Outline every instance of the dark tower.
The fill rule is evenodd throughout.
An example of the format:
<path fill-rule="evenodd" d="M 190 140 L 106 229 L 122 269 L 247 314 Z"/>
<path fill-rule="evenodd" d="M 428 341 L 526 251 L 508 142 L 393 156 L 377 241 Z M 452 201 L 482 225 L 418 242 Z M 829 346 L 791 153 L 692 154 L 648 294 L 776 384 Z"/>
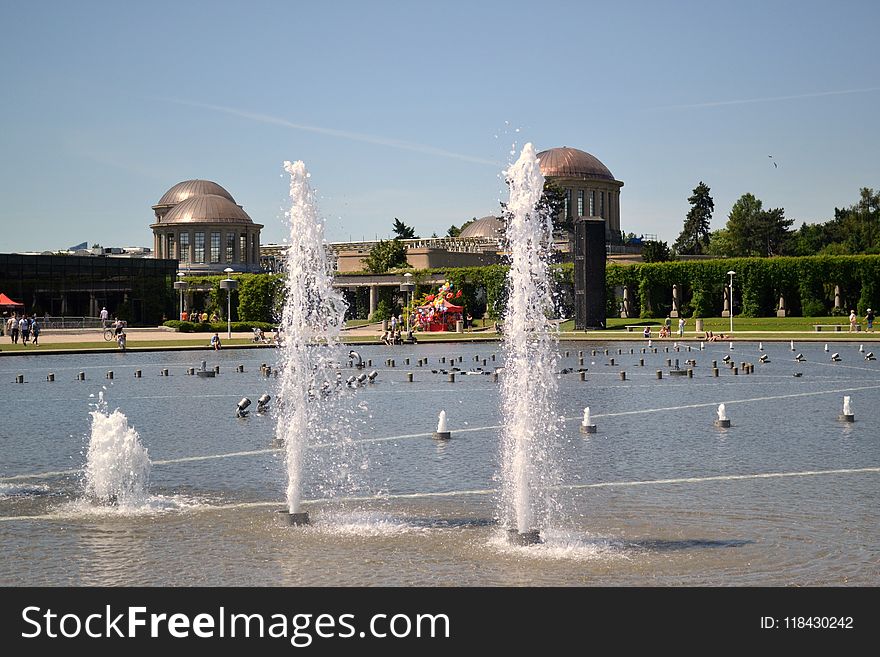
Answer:
<path fill-rule="evenodd" d="M 578 217 L 575 221 L 574 296 L 575 304 L 575 330 L 605 328 L 606 322 L 605 318 L 606 304 L 605 274 L 606 260 L 605 221 L 600 218 Z"/>

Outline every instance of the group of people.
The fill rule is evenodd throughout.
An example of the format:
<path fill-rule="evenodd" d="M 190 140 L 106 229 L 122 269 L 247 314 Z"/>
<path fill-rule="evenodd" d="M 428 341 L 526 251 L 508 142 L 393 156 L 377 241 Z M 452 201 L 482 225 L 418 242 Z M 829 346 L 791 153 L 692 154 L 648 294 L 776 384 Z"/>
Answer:
<path fill-rule="evenodd" d="M 873 325 L 875 316 L 871 308 L 867 308 L 865 319 L 866 323 L 866 330 L 873 332 Z M 851 310 L 849 317 L 850 328 L 850 332 L 854 332 L 858 330 L 857 326 L 858 324 L 858 318 L 854 310 Z"/>
<path fill-rule="evenodd" d="M 18 344 L 20 339 L 22 345 L 32 344 L 38 346 L 38 342 L 41 331 L 39 320 L 35 313 L 30 318 L 24 314 L 13 313 L 6 321 L 5 325 L 5 329 L 13 344 Z"/>
<path fill-rule="evenodd" d="M 386 345 L 392 346 L 396 344 L 402 344 L 405 342 L 402 331 L 404 327 L 402 317 L 398 316 L 392 316 L 388 328 L 384 330 L 381 338 L 381 342 Z M 412 343 L 418 342 L 411 330 L 407 334 L 406 341 Z"/>
<path fill-rule="evenodd" d="M 658 331 L 658 338 L 666 338 L 671 336 L 671 317 L 667 316 L 665 321 Z M 678 327 L 677 332 L 679 337 L 683 337 L 686 324 L 685 318 L 681 317 L 678 321 Z M 650 326 L 645 326 L 643 333 L 643 335 L 646 339 L 651 338 L 651 330 Z"/>
<path fill-rule="evenodd" d="M 219 322 L 221 317 L 215 312 L 210 315 L 205 311 L 194 310 L 190 312 L 185 311 L 181 313 L 181 321 L 189 321 L 195 323 Z"/>

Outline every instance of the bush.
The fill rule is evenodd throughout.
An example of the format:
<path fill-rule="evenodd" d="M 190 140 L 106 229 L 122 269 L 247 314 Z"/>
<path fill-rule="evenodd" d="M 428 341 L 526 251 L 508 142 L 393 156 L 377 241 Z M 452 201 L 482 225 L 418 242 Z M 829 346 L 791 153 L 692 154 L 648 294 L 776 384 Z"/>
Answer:
<path fill-rule="evenodd" d="M 182 333 L 200 332 L 223 332 L 227 330 L 227 322 L 201 323 L 195 323 L 187 321 L 170 320 L 163 323 L 163 326 L 175 329 Z M 249 321 L 231 322 L 231 328 L 233 332 L 252 332 L 254 328 L 260 328 L 267 332 L 274 331 L 275 327 L 273 324 L 267 322 Z"/>

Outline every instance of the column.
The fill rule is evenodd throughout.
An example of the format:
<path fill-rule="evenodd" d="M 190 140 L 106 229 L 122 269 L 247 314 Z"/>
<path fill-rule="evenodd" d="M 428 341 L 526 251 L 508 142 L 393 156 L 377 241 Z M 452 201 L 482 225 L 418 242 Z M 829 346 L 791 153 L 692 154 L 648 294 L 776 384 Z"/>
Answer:
<path fill-rule="evenodd" d="M 371 285 L 369 288 L 370 293 L 369 298 L 369 315 L 372 315 L 376 311 L 378 303 L 378 285 Z"/>
<path fill-rule="evenodd" d="M 679 303 L 678 290 L 677 285 L 674 284 L 672 290 L 672 309 L 670 313 L 670 317 L 675 318 L 679 317 Z"/>

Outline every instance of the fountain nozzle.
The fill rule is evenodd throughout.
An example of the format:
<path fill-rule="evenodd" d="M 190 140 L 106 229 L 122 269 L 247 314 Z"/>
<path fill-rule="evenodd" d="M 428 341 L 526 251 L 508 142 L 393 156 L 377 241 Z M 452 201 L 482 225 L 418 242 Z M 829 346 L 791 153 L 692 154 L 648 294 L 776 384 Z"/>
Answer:
<path fill-rule="evenodd" d="M 247 409 L 251 404 L 251 400 L 245 397 L 238 402 L 237 406 L 236 417 L 242 418 L 247 417 L 249 412 Z"/>

